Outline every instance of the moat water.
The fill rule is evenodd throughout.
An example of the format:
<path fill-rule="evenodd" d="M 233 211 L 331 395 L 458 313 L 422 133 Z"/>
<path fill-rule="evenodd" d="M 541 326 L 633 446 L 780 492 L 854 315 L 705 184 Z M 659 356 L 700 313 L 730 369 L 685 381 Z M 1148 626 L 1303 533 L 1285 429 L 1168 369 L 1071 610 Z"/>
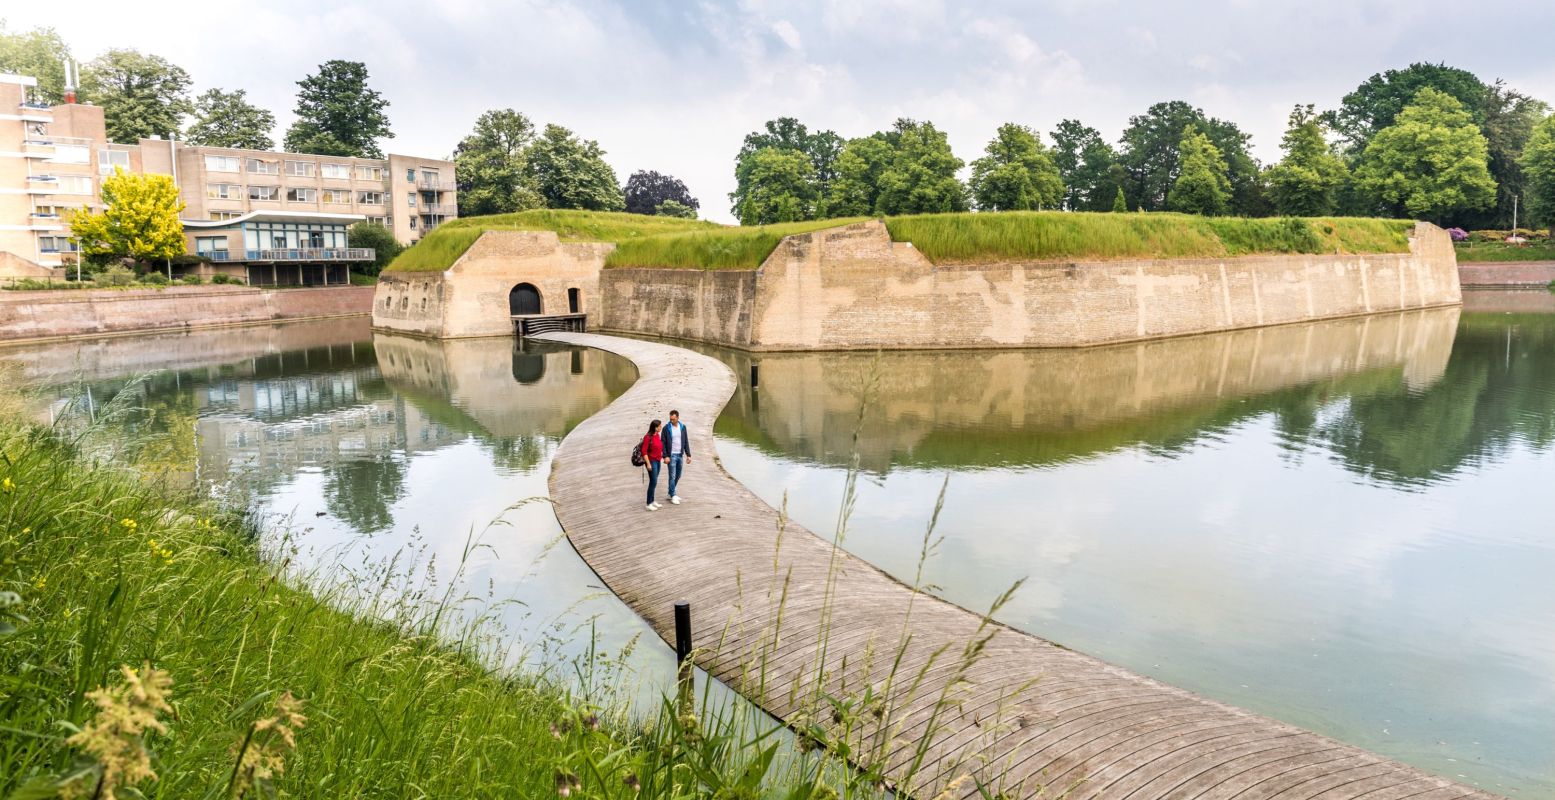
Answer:
<path fill-rule="evenodd" d="M 1026 579 L 1001 621 L 1134 670 L 1513 797 L 1555 797 L 1555 533 L 1548 496 L 1555 473 L 1555 301 L 1545 294 L 1475 294 L 1464 307 L 1079 351 L 754 355 L 702 346 L 734 368 L 742 386 L 714 427 L 723 464 L 735 477 L 821 535 L 833 533 L 849 468 L 859 469 L 859 495 L 843 546 L 908 581 L 941 487 L 945 500 L 925 578 L 945 598 L 977 610 L 1018 579 Z M 192 480 L 240 483 L 277 526 L 289 526 L 304 563 L 369 576 L 390 560 L 446 581 L 462 557 L 461 588 L 494 615 L 531 665 L 560 664 L 594 645 L 612 654 L 637 639 L 633 662 L 652 684 L 670 673 L 670 654 L 574 554 L 545 503 L 513 504 L 544 495 L 548 464 L 563 435 L 631 385 L 633 367 L 607 353 L 489 340 L 440 343 L 372 334 L 360 320 L 2 349 L 36 383 L 58 386 L 44 416 L 59 414 L 73 395 L 92 408 L 127 390 L 140 408 L 126 426 L 181 442 L 167 454 Z M 750 365 L 759 365 L 759 389 L 749 387 Z"/>

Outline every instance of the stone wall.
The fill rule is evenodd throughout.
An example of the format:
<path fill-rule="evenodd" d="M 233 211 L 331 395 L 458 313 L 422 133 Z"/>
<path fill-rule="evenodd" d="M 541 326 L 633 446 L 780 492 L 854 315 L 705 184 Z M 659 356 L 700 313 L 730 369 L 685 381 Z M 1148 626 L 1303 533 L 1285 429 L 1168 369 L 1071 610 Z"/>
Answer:
<path fill-rule="evenodd" d="M 0 341 L 122 334 L 138 332 L 369 314 L 374 289 L 370 287 L 340 287 L 309 289 L 269 290 L 245 287 L 191 287 L 157 289 L 14 291 L 0 292 Z"/>
<path fill-rule="evenodd" d="M 541 314 L 552 315 L 570 313 L 568 289 L 577 289 L 580 301 L 579 313 L 594 315 L 599 288 L 599 274 L 604 258 L 614 245 L 599 243 L 561 243 L 554 232 L 486 231 L 447 271 L 427 273 L 386 272 L 381 277 L 373 303 L 374 326 L 382 330 L 444 338 L 512 335 L 513 329 L 508 303 L 511 290 L 521 282 L 535 285 L 541 294 Z"/>
<path fill-rule="evenodd" d="M 1535 261 L 1531 262 L 1490 262 L 1460 263 L 1458 269 L 1462 286 L 1511 287 L 1543 288 L 1555 281 L 1555 261 Z"/>
<path fill-rule="evenodd" d="M 610 269 L 600 274 L 601 311 L 598 320 L 590 319 L 591 327 L 602 330 L 637 332 L 744 348 L 750 347 L 751 318 L 756 305 L 758 273 L 754 271 L 711 271 L 672 269 Z"/>
<path fill-rule="evenodd" d="M 935 266 L 909 243 L 892 242 L 882 222 L 872 221 L 786 238 L 756 271 L 708 271 L 661 269 L 601 270 L 611 244 L 562 244 L 552 232 L 487 231 L 446 273 L 384 275 L 374 307 L 374 325 L 380 329 L 445 338 L 512 334 L 507 295 L 521 281 L 540 287 L 544 314 L 567 313 L 566 290 L 578 289 L 589 328 L 712 342 L 757 351 L 803 350 L 1075 347 L 1160 338 L 1459 303 L 1461 298 L 1454 252 L 1446 232 L 1429 224 L 1417 224 L 1408 253 L 1372 255 L 1300 255 L 1202 259 L 1000 263 Z"/>

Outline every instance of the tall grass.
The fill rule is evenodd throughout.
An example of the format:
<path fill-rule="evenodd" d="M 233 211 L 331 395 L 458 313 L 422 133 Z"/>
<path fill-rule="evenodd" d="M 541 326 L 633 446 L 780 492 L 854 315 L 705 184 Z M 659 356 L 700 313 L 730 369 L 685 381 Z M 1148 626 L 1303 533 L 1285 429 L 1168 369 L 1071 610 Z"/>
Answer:
<path fill-rule="evenodd" d="M 486 230 L 553 231 L 564 241 L 624 242 L 644 237 L 679 232 L 722 229 L 719 225 L 710 222 L 669 217 L 610 212 L 546 209 L 538 209 L 507 214 L 460 218 L 441 225 L 426 235 L 415 245 L 403 252 L 386 270 L 403 272 L 440 271 L 449 268 Z"/>
<path fill-rule="evenodd" d="M 391 563 L 364 574 L 296 574 L 287 541 L 269 538 L 243 506 L 148 478 L 131 456 L 156 447 L 120 447 L 125 409 L 117 397 L 82 431 L 23 423 L 15 395 L 0 391 L 0 721 L 0 797 L 48 797 L 65 787 L 85 797 L 113 789 L 114 764 L 141 758 L 156 777 L 122 778 L 121 796 L 251 797 L 282 793 L 303 797 L 457 797 L 574 795 L 607 798 L 877 798 L 890 787 L 933 789 L 968 776 L 968 742 L 941 763 L 940 719 L 959 706 L 960 679 L 927 693 L 925 677 L 932 668 L 965 674 L 993 635 L 991 612 L 970 642 L 908 657 L 909 625 L 905 619 L 883 684 L 858 685 L 859 665 L 832 665 L 823 652 L 811 664 L 810 690 L 792 719 L 797 749 L 776 723 L 744 706 L 716 706 L 706 691 L 693 707 L 666 696 L 656 714 L 632 716 L 618 691 L 620 662 L 591 651 L 571 666 L 578 680 L 562 684 L 549 675 L 506 670 L 512 644 L 496 637 L 484 612 L 469 615 L 451 580 L 417 587 Z M 167 712 L 134 730 L 114 725 L 101 697 L 135 697 L 132 681 L 158 681 L 170 677 Z M 758 650 L 771 653 L 782 633 L 786 590 L 770 596 L 776 622 Z M 926 704 L 936 709 L 928 724 L 906 729 L 896 710 Z M 852 499 L 839 516 L 829 587 L 834 584 Z M 106 757 L 86 740 L 113 729 L 120 756 Z M 768 664 L 755 659 L 746 677 L 763 683 Z M 934 550 L 931 523 L 921 558 Z M 838 754 L 858 768 L 843 769 Z"/>
<path fill-rule="evenodd" d="M 1495 262 L 1546 261 L 1555 260 L 1555 242 L 1545 241 L 1523 244 L 1514 244 L 1502 242 L 1470 242 L 1456 244 L 1455 249 L 1458 261 L 1464 263 Z"/>
<path fill-rule="evenodd" d="M 1301 218 L 1238 218 L 1156 213 L 1010 212 L 998 213 L 918 215 L 884 219 L 893 240 L 910 242 L 932 262 L 944 264 L 1077 259 L 1193 258 L 1292 253 L 1377 253 L 1408 252 L 1408 236 L 1414 223 L 1408 221 L 1352 218 L 1309 219 Z"/>
<path fill-rule="evenodd" d="M 667 268 L 713 270 L 755 270 L 772 253 L 784 237 L 852 224 L 866 218 L 843 218 L 747 227 L 729 227 L 674 233 L 621 241 L 605 260 L 605 268 Z"/>

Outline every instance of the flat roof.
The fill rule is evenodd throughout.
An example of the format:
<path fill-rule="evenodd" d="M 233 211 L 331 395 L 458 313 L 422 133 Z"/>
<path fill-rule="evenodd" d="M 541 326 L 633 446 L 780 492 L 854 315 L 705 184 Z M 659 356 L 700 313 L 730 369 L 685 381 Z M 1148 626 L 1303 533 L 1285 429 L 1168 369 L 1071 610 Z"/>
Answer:
<path fill-rule="evenodd" d="M 366 215 L 320 212 L 278 211 L 252 211 L 237 217 L 221 220 L 179 220 L 185 228 L 212 229 L 227 227 L 250 221 L 350 223 L 363 221 L 367 219 Z"/>
<path fill-rule="evenodd" d="M 37 78 L 14 73 L 0 72 L 0 83 L 17 84 L 25 86 L 37 86 Z"/>

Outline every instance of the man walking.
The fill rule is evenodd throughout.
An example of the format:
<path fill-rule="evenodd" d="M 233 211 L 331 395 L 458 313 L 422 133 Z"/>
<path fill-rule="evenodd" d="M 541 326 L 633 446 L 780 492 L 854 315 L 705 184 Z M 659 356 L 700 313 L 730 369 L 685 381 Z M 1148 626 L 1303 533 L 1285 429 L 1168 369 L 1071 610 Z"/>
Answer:
<path fill-rule="evenodd" d="M 663 452 L 669 469 L 668 486 L 669 501 L 673 504 L 681 504 L 681 499 L 677 492 L 677 486 L 685 464 L 689 464 L 691 460 L 691 451 L 688 431 L 680 420 L 678 410 L 670 410 L 669 421 L 662 430 Z"/>

